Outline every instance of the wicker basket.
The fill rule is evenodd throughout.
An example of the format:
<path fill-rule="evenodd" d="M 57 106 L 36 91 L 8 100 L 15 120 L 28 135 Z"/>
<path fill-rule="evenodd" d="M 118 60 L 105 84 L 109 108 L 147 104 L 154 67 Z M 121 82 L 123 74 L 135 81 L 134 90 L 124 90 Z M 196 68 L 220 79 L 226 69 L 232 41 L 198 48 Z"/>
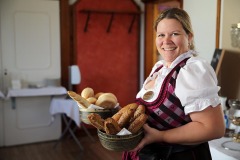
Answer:
<path fill-rule="evenodd" d="M 112 110 L 108 109 L 79 109 L 80 117 L 81 121 L 85 123 L 86 124 L 92 124 L 89 121 L 87 115 L 88 117 L 88 114 L 92 113 L 96 113 L 100 115 L 103 119 L 105 119 L 114 115 L 117 111 L 117 109 L 110 109 Z"/>
<path fill-rule="evenodd" d="M 108 150 L 120 152 L 121 151 L 128 151 L 134 149 L 140 142 L 144 135 L 144 134 L 143 130 L 142 130 L 135 134 L 129 135 L 117 136 L 119 135 L 112 135 L 106 134 L 106 133 L 99 130 L 98 131 L 98 135 L 100 142 L 104 148 L 108 149 Z"/>

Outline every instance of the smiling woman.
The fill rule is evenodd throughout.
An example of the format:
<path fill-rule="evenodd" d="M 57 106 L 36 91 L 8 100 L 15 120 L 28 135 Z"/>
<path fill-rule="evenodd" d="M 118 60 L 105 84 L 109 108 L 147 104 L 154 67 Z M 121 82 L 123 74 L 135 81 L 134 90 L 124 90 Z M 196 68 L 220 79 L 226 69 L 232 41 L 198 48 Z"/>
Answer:
<path fill-rule="evenodd" d="M 219 89 L 216 76 L 214 70 L 207 61 L 199 57 L 195 54 L 193 42 L 194 36 L 189 16 L 187 12 L 178 8 L 169 8 L 160 13 L 156 21 L 155 27 L 156 31 L 156 48 L 163 59 L 158 61 L 153 67 L 151 72 L 143 84 L 142 88 L 136 96 L 136 103 L 146 106 L 146 110 L 148 114 L 148 120 L 146 125 L 144 125 L 144 137 L 135 149 L 131 152 L 124 152 L 123 156 L 123 160 L 151 159 L 198 160 L 211 160 L 211 155 L 207 141 L 222 137 L 224 134 L 225 128 L 223 118 L 223 114 L 218 93 Z M 148 100 L 144 96 L 149 93 L 154 93 Z"/>

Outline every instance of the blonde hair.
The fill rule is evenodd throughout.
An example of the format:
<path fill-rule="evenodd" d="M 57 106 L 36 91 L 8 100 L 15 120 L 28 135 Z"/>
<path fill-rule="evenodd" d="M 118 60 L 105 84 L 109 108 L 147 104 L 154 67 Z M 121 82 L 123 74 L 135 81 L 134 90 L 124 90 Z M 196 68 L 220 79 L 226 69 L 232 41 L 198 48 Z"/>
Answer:
<path fill-rule="evenodd" d="M 192 27 L 190 18 L 187 12 L 181 9 L 177 8 L 170 8 L 165 10 L 160 13 L 155 22 L 154 27 L 155 31 L 157 31 L 157 27 L 160 21 L 166 18 L 167 19 L 175 19 L 180 22 L 183 28 L 188 35 L 192 35 L 192 37 L 194 36 Z M 193 39 L 191 44 L 189 44 L 190 49 L 193 50 L 195 49 L 194 43 Z"/>

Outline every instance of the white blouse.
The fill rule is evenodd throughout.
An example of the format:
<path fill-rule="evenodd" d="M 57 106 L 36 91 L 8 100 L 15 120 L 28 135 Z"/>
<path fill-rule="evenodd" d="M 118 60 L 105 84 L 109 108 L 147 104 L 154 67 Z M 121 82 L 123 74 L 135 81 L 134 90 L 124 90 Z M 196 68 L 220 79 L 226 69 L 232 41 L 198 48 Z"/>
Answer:
<path fill-rule="evenodd" d="M 150 76 L 159 66 L 164 65 L 158 72 L 154 73 L 152 77 L 149 76 L 145 81 L 142 88 L 139 92 L 136 97 L 139 98 L 143 98 L 144 94 L 149 91 L 153 91 L 153 97 L 146 102 L 150 102 L 155 101 L 159 93 L 162 83 L 168 74 L 179 62 L 188 57 L 191 57 L 187 62 L 185 66 L 181 69 L 176 80 L 175 92 L 176 96 L 180 99 L 181 103 L 184 108 L 185 114 L 188 114 L 192 112 L 199 111 L 203 110 L 209 106 L 215 107 L 220 104 L 220 100 L 218 94 L 220 88 L 217 84 L 217 80 L 216 75 L 213 69 L 207 61 L 201 58 L 193 56 L 194 51 L 191 50 L 181 55 L 173 61 L 168 69 L 164 64 L 164 60 L 161 60 L 156 63 L 152 69 Z M 155 79 L 154 87 L 150 89 L 146 90 L 145 87 L 146 84 L 153 79 Z"/>

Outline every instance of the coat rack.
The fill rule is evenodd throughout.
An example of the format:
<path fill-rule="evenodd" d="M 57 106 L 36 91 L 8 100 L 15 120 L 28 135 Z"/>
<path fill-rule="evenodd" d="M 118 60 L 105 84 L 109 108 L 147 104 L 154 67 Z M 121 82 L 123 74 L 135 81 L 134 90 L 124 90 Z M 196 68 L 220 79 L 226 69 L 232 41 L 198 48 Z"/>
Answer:
<path fill-rule="evenodd" d="M 88 25 L 90 18 L 91 14 L 109 14 L 111 15 L 108 26 L 106 30 L 107 33 L 109 33 L 111 29 L 112 23 L 114 19 L 114 16 L 117 14 L 125 14 L 132 15 L 132 19 L 129 26 L 128 31 L 128 33 L 131 33 L 133 25 L 138 14 L 139 16 L 140 12 L 136 12 L 122 11 L 109 11 L 93 10 L 81 10 L 78 12 L 85 14 L 87 14 L 87 18 L 85 23 L 84 32 L 87 32 L 88 30 Z"/>

